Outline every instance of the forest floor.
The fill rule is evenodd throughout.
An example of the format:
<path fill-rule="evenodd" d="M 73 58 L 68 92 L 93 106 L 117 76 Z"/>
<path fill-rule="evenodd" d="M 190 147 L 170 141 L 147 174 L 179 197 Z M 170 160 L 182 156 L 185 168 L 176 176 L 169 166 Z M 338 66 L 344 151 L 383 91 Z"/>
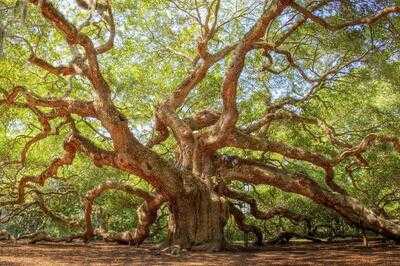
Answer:
<path fill-rule="evenodd" d="M 322 265 L 334 265 L 338 264 L 357 265 L 400 265 L 400 247 L 375 241 L 371 243 L 369 248 L 364 248 L 361 242 L 320 244 L 303 243 L 284 246 L 266 246 L 261 249 L 236 252 L 217 252 L 213 253 L 199 252 L 191 252 L 175 256 L 160 251 L 156 246 L 145 244 L 139 247 L 132 247 L 106 243 L 92 243 L 88 244 L 74 243 L 68 244 L 64 243 L 56 244 L 52 243 L 36 244 L 25 244 L 5 242 L 0 242 L 0 265 L 129 265 L 256 265 Z"/>

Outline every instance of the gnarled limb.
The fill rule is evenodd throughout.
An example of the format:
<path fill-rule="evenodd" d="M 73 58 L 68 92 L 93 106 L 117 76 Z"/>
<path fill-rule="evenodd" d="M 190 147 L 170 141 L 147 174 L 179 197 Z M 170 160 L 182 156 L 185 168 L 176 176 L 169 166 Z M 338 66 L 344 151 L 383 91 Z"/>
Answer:
<path fill-rule="evenodd" d="M 256 226 L 247 224 L 245 222 L 245 215 L 231 202 L 228 203 L 229 208 L 229 212 L 231 213 L 234 218 L 237 225 L 240 230 L 246 233 L 252 232 L 256 237 L 255 245 L 260 246 L 264 245 L 263 244 L 263 235 L 261 229 Z"/>
<path fill-rule="evenodd" d="M 80 101 L 76 100 L 74 101 L 65 99 L 49 98 L 44 98 L 37 95 L 29 91 L 26 87 L 22 86 L 16 86 L 6 95 L 5 95 L 4 99 L 0 99 L 0 106 L 3 105 L 12 106 L 17 104 L 16 100 L 17 100 L 19 95 L 23 95 L 26 100 L 26 105 L 31 108 L 48 107 L 54 110 L 53 117 L 64 117 L 69 115 L 74 114 L 78 115 L 82 117 L 96 117 L 96 112 L 94 107 L 93 102 L 87 101 Z"/>
<path fill-rule="evenodd" d="M 137 196 L 144 199 L 144 203 L 139 207 L 138 212 L 139 221 L 138 226 L 135 230 L 112 235 L 99 231 L 96 232 L 109 241 L 114 241 L 127 244 L 141 244 L 149 235 L 150 227 L 155 221 L 157 217 L 157 212 L 159 208 L 164 201 L 164 199 L 159 195 L 154 196 L 143 190 L 131 186 L 125 183 L 114 181 L 108 181 L 91 190 L 85 195 L 85 216 L 86 230 L 84 234 L 86 241 L 93 237 L 95 234 L 92 224 L 92 210 L 95 199 L 110 189 L 123 191 L 131 195 Z"/>
<path fill-rule="evenodd" d="M 268 220 L 278 216 L 284 217 L 288 219 L 294 223 L 305 222 L 309 230 L 310 227 L 310 222 L 308 218 L 303 215 L 299 214 L 293 212 L 288 209 L 281 207 L 277 207 L 270 209 L 267 211 L 262 211 L 258 208 L 256 200 L 248 194 L 235 190 L 221 183 L 220 182 L 218 189 L 220 193 L 229 198 L 241 201 L 249 204 L 250 208 L 250 212 L 255 218 L 263 220 Z"/>
<path fill-rule="evenodd" d="M 70 242 L 74 240 L 74 239 L 78 239 L 82 238 L 82 235 L 73 235 L 65 237 L 60 238 L 56 238 L 51 236 L 46 232 L 40 231 L 32 233 L 23 235 L 16 238 L 16 240 L 20 240 L 27 239 L 30 244 L 34 244 L 40 242 L 51 242 L 55 243 L 64 242 Z"/>
<path fill-rule="evenodd" d="M 278 0 L 271 8 L 266 10 L 251 29 L 240 42 L 233 52 L 233 59 L 225 75 L 222 87 L 223 113 L 220 120 L 220 124 L 218 130 L 218 135 L 216 140 L 212 141 L 211 145 L 220 145 L 219 143 L 233 130 L 238 118 L 238 113 L 236 105 L 236 99 L 238 80 L 245 64 L 245 59 L 247 54 L 252 48 L 253 44 L 261 38 L 262 38 L 266 30 L 270 24 L 292 1 L 290 0 Z"/>
<path fill-rule="evenodd" d="M 62 226 L 66 228 L 81 229 L 83 229 L 83 225 L 82 221 L 80 221 L 72 220 L 59 213 L 57 213 L 49 208 L 46 204 L 44 199 L 43 196 L 40 191 L 36 190 L 35 190 L 37 198 L 36 202 L 43 213 L 49 217 L 54 221 Z"/>
<path fill-rule="evenodd" d="M 230 146 L 254 150 L 274 152 L 282 155 L 292 159 L 304 161 L 308 162 L 314 165 L 322 168 L 325 172 L 325 179 L 326 183 L 332 190 L 342 194 L 346 194 L 346 191 L 334 182 L 334 172 L 333 167 L 334 165 L 331 159 L 327 158 L 325 155 L 312 152 L 299 148 L 290 146 L 280 142 L 276 142 L 268 140 L 263 140 L 259 138 L 249 135 L 243 133 L 239 131 L 235 131 L 235 134 L 228 142 Z"/>
<path fill-rule="evenodd" d="M 318 24 L 331 31 L 335 31 L 339 30 L 353 26 L 360 25 L 371 25 L 375 23 L 381 19 L 388 16 L 389 14 L 396 13 L 400 13 L 400 6 L 394 6 L 385 8 L 373 15 L 356 19 L 352 21 L 345 22 L 337 25 L 333 25 L 326 22 L 323 18 L 319 17 L 300 5 L 293 1 L 290 6 L 299 12 L 307 18 Z"/>
<path fill-rule="evenodd" d="M 25 176 L 20 179 L 18 186 L 18 195 L 15 201 L 2 202 L 1 205 L 20 204 L 24 202 L 25 198 L 25 190 L 29 183 L 34 183 L 43 186 L 48 178 L 57 176 L 57 174 L 60 168 L 67 165 L 71 165 L 78 151 L 81 151 L 88 155 L 97 166 L 110 165 L 116 167 L 116 163 L 114 162 L 115 154 L 111 152 L 103 150 L 97 147 L 89 141 L 76 133 L 72 133 L 65 141 L 63 146 L 64 150 L 63 155 L 53 160 L 48 167 L 37 176 Z"/>
<path fill-rule="evenodd" d="M 68 76 L 73 75 L 77 73 L 77 68 L 72 66 L 62 66 L 64 65 L 58 66 L 54 66 L 48 62 L 42 59 L 37 57 L 37 56 L 33 54 L 29 57 L 28 61 L 32 64 L 37 66 L 57 76 Z"/>
<path fill-rule="evenodd" d="M 359 157 L 364 152 L 371 146 L 377 143 L 388 143 L 392 144 L 395 150 L 399 153 L 400 153 L 400 140 L 399 138 L 395 136 L 383 135 L 372 133 L 368 135 L 359 143 L 359 144 L 346 150 L 342 153 L 336 158 L 335 157 L 334 163 L 337 164 L 349 157 L 352 156 L 357 156 Z"/>
<path fill-rule="evenodd" d="M 71 135 L 64 143 L 64 153 L 61 157 L 57 158 L 51 162 L 49 166 L 40 174 L 36 176 L 25 176 L 19 181 L 18 188 L 18 196 L 15 201 L 6 203 L 7 204 L 20 204 L 24 202 L 25 198 L 25 192 L 26 186 L 30 183 L 35 183 L 41 186 L 45 185 L 45 181 L 49 178 L 56 176 L 60 168 L 63 166 L 72 164 L 79 146 L 79 142 L 74 138 L 74 135 Z"/>
<path fill-rule="evenodd" d="M 386 219 L 376 214 L 354 198 L 349 196 L 326 190 L 308 176 L 304 174 L 296 173 L 294 174 L 282 169 L 256 161 L 237 159 L 235 165 L 228 165 L 221 160 L 218 171 L 220 176 L 236 180 L 240 180 L 246 182 L 254 184 L 267 184 L 278 188 L 284 191 L 299 194 L 311 199 L 317 203 L 334 210 L 338 213 L 349 223 L 364 229 L 367 229 L 392 239 L 398 240 L 400 237 L 400 224 L 394 222 Z"/>

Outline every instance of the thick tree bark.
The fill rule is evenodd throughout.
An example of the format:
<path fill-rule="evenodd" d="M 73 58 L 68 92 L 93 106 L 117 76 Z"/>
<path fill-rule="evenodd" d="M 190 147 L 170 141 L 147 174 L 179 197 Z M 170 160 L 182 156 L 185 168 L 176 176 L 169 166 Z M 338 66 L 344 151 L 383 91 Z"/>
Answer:
<path fill-rule="evenodd" d="M 177 198 L 174 202 L 169 202 L 171 214 L 169 224 L 169 245 L 179 245 L 181 248 L 194 249 L 219 250 L 223 248 L 225 243 L 224 238 L 223 231 L 228 215 L 228 208 L 224 199 L 220 197 L 213 192 L 205 188 L 203 188 Z"/>

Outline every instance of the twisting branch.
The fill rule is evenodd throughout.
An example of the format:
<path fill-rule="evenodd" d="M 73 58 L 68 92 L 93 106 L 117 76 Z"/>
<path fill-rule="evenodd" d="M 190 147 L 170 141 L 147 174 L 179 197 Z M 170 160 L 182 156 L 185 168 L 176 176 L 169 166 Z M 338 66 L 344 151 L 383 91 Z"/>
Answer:
<path fill-rule="evenodd" d="M 10 202 L 5 204 L 20 204 L 24 202 L 25 198 L 25 189 L 29 183 L 35 183 L 41 186 L 45 185 L 45 181 L 49 178 L 57 176 L 59 169 L 63 166 L 72 164 L 79 146 L 79 143 L 72 134 L 64 143 L 64 153 L 61 157 L 57 158 L 51 162 L 49 166 L 40 174 L 36 176 L 25 176 L 19 181 L 18 188 L 18 196 L 15 202 Z"/>
<path fill-rule="evenodd" d="M 263 132 L 267 131 L 270 125 L 274 122 L 278 122 L 283 120 L 287 120 L 292 122 L 319 126 L 323 132 L 328 138 L 332 144 L 340 148 L 352 148 L 351 144 L 338 138 L 334 128 L 322 119 L 316 117 L 300 115 L 290 111 L 286 110 L 278 110 L 274 112 L 267 112 L 264 117 L 241 128 L 241 131 L 246 134 L 249 134 L 262 128 L 263 128 Z M 356 155 L 356 159 L 363 165 L 367 165 L 367 163 L 360 153 Z"/>
<path fill-rule="evenodd" d="M 52 135 L 57 135 L 61 127 L 70 122 L 70 114 L 76 114 L 85 117 L 95 117 L 96 113 L 92 102 L 78 101 L 74 101 L 62 99 L 44 98 L 34 94 L 22 86 L 16 86 L 1 99 L 0 100 L 0 106 L 3 105 L 29 109 L 37 116 L 38 120 L 42 127 L 42 130 L 27 142 L 24 146 L 21 152 L 20 159 L 18 163 L 25 164 L 28 152 L 31 146 L 40 141 Z M 51 126 L 50 121 L 60 117 L 66 120 L 53 129 Z M 53 110 L 48 113 L 43 113 L 38 107 L 49 107 Z M 24 97 L 26 103 L 20 104 L 17 100 L 20 95 Z"/>
<path fill-rule="evenodd" d="M 263 140 L 254 136 L 245 134 L 239 131 L 235 131 L 234 136 L 228 140 L 228 145 L 234 147 L 261 151 L 274 152 L 282 155 L 288 158 L 308 162 L 314 165 L 322 168 L 325 172 L 325 182 L 332 190 L 342 194 L 346 194 L 346 191 L 334 182 L 334 172 L 333 167 L 334 165 L 332 161 L 324 155 L 308 151 L 297 147 L 293 147 L 280 142 L 276 142 L 268 140 Z"/>
<path fill-rule="evenodd" d="M 54 109 L 54 116 L 65 117 L 74 114 L 78 115 L 82 117 L 97 117 L 93 102 L 87 101 L 70 100 L 53 98 L 44 98 L 36 95 L 23 86 L 16 86 L 2 99 L 0 99 L 0 106 L 3 105 L 11 106 L 15 105 L 20 94 L 26 99 L 26 105 L 33 108 L 40 107 L 48 107 Z"/>
<path fill-rule="evenodd" d="M 258 219 L 265 220 L 269 220 L 277 216 L 285 217 L 291 221 L 296 224 L 300 222 L 305 222 L 309 231 L 311 226 L 308 218 L 303 215 L 299 214 L 293 212 L 288 209 L 281 207 L 276 207 L 271 209 L 267 211 L 262 211 L 258 208 L 256 200 L 248 194 L 230 188 L 222 183 L 220 182 L 218 191 L 227 197 L 233 199 L 241 201 L 247 203 L 250 207 L 250 211 L 251 215 Z"/>
<path fill-rule="evenodd" d="M 84 228 L 82 221 L 80 221 L 72 220 L 59 213 L 57 213 L 49 208 L 46 204 L 42 194 L 39 190 L 34 189 L 37 198 L 36 201 L 39 207 L 43 213 L 49 217 L 58 224 L 67 228 L 82 229 Z"/>
<path fill-rule="evenodd" d="M 133 244 L 140 245 L 149 235 L 150 231 L 150 227 L 155 221 L 157 217 L 157 211 L 163 202 L 163 198 L 159 195 L 154 196 L 143 190 L 131 186 L 125 183 L 114 181 L 106 181 L 106 182 L 91 190 L 86 194 L 84 202 L 85 202 L 85 216 L 86 230 L 84 234 L 85 239 L 88 240 L 93 237 L 96 233 L 100 235 L 108 241 L 115 241 L 126 244 Z M 110 189 L 123 191 L 127 193 L 144 199 L 144 203 L 137 210 L 139 219 L 137 228 L 135 230 L 116 234 L 117 235 L 112 235 L 99 231 L 95 232 L 92 225 L 92 210 L 95 199 Z"/>
<path fill-rule="evenodd" d="M 392 239 L 399 239 L 400 227 L 398 223 L 383 218 L 364 206 L 357 200 L 349 196 L 332 192 L 323 188 L 309 176 L 303 173 L 295 173 L 269 165 L 259 161 L 251 160 L 244 160 L 240 158 L 234 158 L 234 164 L 227 162 L 220 157 L 218 167 L 218 175 L 227 179 L 234 180 L 238 180 L 253 184 L 266 184 L 277 187 L 282 190 L 288 192 L 296 193 L 307 197 L 318 203 L 328 207 L 334 210 L 338 213 L 348 222 L 359 227 L 373 231 L 386 236 Z"/>
<path fill-rule="evenodd" d="M 71 134 L 65 141 L 63 146 L 64 150 L 64 154 L 61 156 L 53 160 L 48 167 L 37 176 L 25 176 L 20 179 L 18 186 L 18 194 L 17 199 L 13 201 L 1 202 L 0 205 L 2 206 L 6 205 L 21 204 L 25 201 L 25 189 L 30 183 L 34 183 L 43 186 L 48 178 L 56 177 L 58 172 L 61 167 L 72 164 L 77 152 L 80 151 L 90 157 L 96 166 L 100 166 L 107 165 L 117 167 L 115 160 L 115 154 L 112 152 L 106 151 L 99 148 L 76 132 Z"/>
<path fill-rule="evenodd" d="M 28 61 L 32 64 L 37 66 L 55 75 L 60 76 L 68 76 L 73 75 L 77 73 L 77 68 L 72 66 L 54 66 L 46 61 L 42 59 L 37 57 L 37 56 L 33 54 L 29 57 Z"/>
<path fill-rule="evenodd" d="M 91 81 L 96 91 L 100 97 L 104 101 L 110 101 L 110 90 L 108 86 L 101 73 L 99 65 L 97 59 L 97 51 L 92 42 L 88 36 L 79 32 L 77 28 L 66 19 L 50 2 L 46 0 L 30 0 L 31 3 L 38 6 L 41 11 L 43 16 L 53 24 L 60 32 L 62 32 L 66 40 L 71 47 L 73 47 L 79 43 L 84 49 L 86 54 L 86 58 L 88 62 L 88 69 L 84 69 L 84 73 L 87 78 Z"/>
<path fill-rule="evenodd" d="M 318 24 L 331 31 L 338 31 L 338 30 L 357 25 L 371 25 L 375 23 L 381 19 L 386 17 L 390 14 L 395 13 L 400 13 L 400 6 L 394 6 L 385 8 L 373 15 L 356 19 L 352 21 L 345 22 L 337 25 L 333 25 L 328 23 L 322 18 L 315 15 L 310 11 L 293 1 L 291 4 L 291 7 L 296 10 L 304 16 L 309 19 Z"/>
<path fill-rule="evenodd" d="M 221 142 L 232 130 L 235 125 L 238 118 L 238 113 L 236 105 L 236 99 L 238 80 L 245 64 L 245 59 L 247 54 L 252 48 L 253 44 L 263 37 L 263 36 L 270 23 L 293 1 L 289 0 L 281 0 L 276 2 L 276 4 L 270 8 L 266 10 L 257 22 L 245 36 L 234 50 L 232 62 L 226 72 L 222 86 L 223 113 L 218 131 L 218 138 L 213 142 Z"/>
<path fill-rule="evenodd" d="M 234 218 L 237 225 L 240 230 L 247 233 L 251 232 L 255 235 L 256 239 L 255 244 L 257 246 L 262 246 L 263 244 L 263 234 L 261 230 L 261 229 L 254 225 L 250 225 L 245 223 L 245 216 L 240 210 L 240 209 L 235 206 L 232 202 L 228 202 L 229 210 L 229 211 Z"/>
<path fill-rule="evenodd" d="M 334 160 L 334 164 L 337 164 L 341 162 L 347 158 L 351 156 L 355 156 L 358 157 L 362 156 L 363 151 L 364 152 L 370 147 L 375 144 L 380 143 L 388 143 L 392 144 L 395 150 L 399 153 L 400 153 L 400 140 L 398 137 L 386 135 L 381 135 L 373 133 L 372 133 L 368 135 L 357 145 L 348 149 L 347 149 L 336 158 Z"/>
<path fill-rule="evenodd" d="M 96 48 L 96 53 L 99 54 L 105 53 L 113 48 L 116 34 L 116 30 L 115 23 L 114 19 L 110 0 L 107 0 L 107 8 L 106 8 L 108 15 L 106 16 L 105 17 L 106 22 L 108 23 L 110 28 L 109 31 L 109 37 L 107 41 L 103 44 Z"/>

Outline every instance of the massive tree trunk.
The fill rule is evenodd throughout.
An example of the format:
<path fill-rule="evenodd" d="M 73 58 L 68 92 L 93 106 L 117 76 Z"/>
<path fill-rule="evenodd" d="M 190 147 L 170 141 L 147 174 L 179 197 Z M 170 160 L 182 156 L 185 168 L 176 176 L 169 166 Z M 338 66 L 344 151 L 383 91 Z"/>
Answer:
<path fill-rule="evenodd" d="M 224 237 L 223 232 L 225 224 L 227 220 L 227 205 L 223 198 L 220 197 L 213 192 L 206 188 L 202 188 L 192 192 L 178 197 L 174 202 L 169 203 L 171 214 L 169 224 L 169 245 L 177 245 L 183 248 L 189 249 L 193 247 L 210 250 L 221 250 L 224 246 Z"/>

